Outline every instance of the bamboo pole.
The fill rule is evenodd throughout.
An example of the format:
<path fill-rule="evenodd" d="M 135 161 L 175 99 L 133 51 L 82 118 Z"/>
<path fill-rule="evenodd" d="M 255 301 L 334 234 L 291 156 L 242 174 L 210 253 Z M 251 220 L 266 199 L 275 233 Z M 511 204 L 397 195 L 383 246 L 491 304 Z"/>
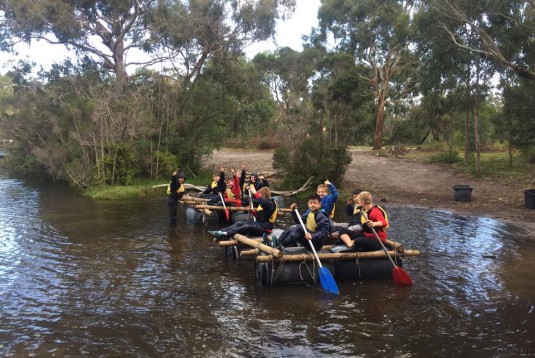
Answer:
<path fill-rule="evenodd" d="M 387 240 L 387 243 L 393 247 L 396 252 L 401 253 L 405 252 L 404 245 L 401 243 L 389 240 Z M 219 241 L 219 245 L 222 247 L 235 246 L 239 244 L 239 242 L 235 240 L 222 240 L 224 241 Z M 324 245 L 323 248 L 328 250 L 337 245 Z M 262 241 L 262 239 L 260 238 L 254 238 L 256 239 L 251 239 L 257 241 Z"/>
<path fill-rule="evenodd" d="M 367 259 L 375 259 L 386 258 L 386 254 L 382 251 L 362 252 L 334 253 L 318 253 L 320 260 L 332 260 Z M 282 258 L 278 258 L 282 261 L 289 262 L 295 262 L 312 261 L 316 259 L 313 254 L 284 254 Z M 392 251 L 388 251 L 389 255 L 392 257 L 400 256 L 405 257 L 419 256 L 420 252 L 417 250 L 406 250 L 402 253 Z M 269 256 L 265 256 L 257 256 L 256 261 L 259 262 L 271 262 L 274 258 Z"/>
<path fill-rule="evenodd" d="M 396 251 L 401 253 L 404 252 L 404 245 L 401 243 L 390 240 L 386 240 L 386 243 L 390 246 Z"/>
<path fill-rule="evenodd" d="M 240 252 L 240 256 L 256 256 L 258 253 L 259 252 L 255 249 L 248 249 L 244 250 L 241 250 Z M 326 250 L 328 250 L 337 245 L 324 245 L 322 248 Z M 230 244 L 226 245 L 222 245 L 225 246 L 234 246 Z"/>
<path fill-rule="evenodd" d="M 239 244 L 240 243 L 236 240 L 232 239 L 233 240 L 225 240 L 219 241 L 219 246 L 224 247 L 235 246 Z M 253 238 L 249 240 L 252 240 L 258 242 L 263 242 L 263 239 L 261 238 Z"/>
<path fill-rule="evenodd" d="M 247 245 L 255 248 L 270 255 L 271 256 L 266 256 L 264 257 L 269 257 L 274 256 L 278 258 L 282 258 L 283 254 L 283 252 L 282 251 L 269 246 L 265 245 L 261 242 L 259 242 L 255 240 L 247 238 L 247 237 L 240 234 L 236 234 L 235 236 L 234 234 L 234 239 Z"/>
<path fill-rule="evenodd" d="M 224 210 L 226 209 L 221 206 L 217 205 L 207 205 L 195 203 L 193 206 L 194 209 L 199 209 L 218 210 Z M 228 211 L 229 210 L 236 211 L 248 211 L 250 207 L 242 206 L 227 206 Z M 279 212 L 286 213 L 291 213 L 293 209 L 287 208 L 279 208 Z M 187 204 L 189 203 L 185 202 L 183 203 Z"/>

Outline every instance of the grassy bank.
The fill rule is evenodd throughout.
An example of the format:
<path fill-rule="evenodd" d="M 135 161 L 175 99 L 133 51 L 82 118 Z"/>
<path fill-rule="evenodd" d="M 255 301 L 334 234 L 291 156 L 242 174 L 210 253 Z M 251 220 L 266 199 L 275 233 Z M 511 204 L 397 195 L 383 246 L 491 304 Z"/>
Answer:
<path fill-rule="evenodd" d="M 493 149 L 489 151 L 480 153 L 480 173 L 478 174 L 476 168 L 475 153 L 469 154 L 469 160 L 468 164 L 464 165 L 464 151 L 459 149 L 452 152 L 439 150 L 436 148 L 428 148 L 424 147 L 416 150 L 409 150 L 405 155 L 407 158 L 427 163 L 440 163 L 447 164 L 460 173 L 487 178 L 507 178 L 528 179 L 532 177 L 535 170 L 535 163 L 530 163 L 519 154 L 514 155 L 512 163 L 509 163 L 509 155 L 506 149 Z"/>
<path fill-rule="evenodd" d="M 164 196 L 166 195 L 167 185 L 170 179 L 170 174 L 169 178 L 153 180 L 136 180 L 133 184 L 128 186 L 114 185 L 90 188 L 84 192 L 84 195 L 93 199 L 100 200 L 123 200 L 134 199 L 151 195 Z M 187 176 L 187 183 L 197 186 L 205 186 L 212 182 L 212 172 L 209 170 L 202 170 L 201 173 L 196 176 Z"/>

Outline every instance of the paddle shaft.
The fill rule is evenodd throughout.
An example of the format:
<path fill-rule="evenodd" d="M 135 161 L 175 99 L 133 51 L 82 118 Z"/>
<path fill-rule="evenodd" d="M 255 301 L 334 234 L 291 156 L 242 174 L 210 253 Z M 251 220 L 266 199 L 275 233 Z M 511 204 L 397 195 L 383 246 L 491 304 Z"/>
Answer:
<path fill-rule="evenodd" d="M 249 195 L 250 210 L 251 208 L 250 214 L 251 215 L 253 216 L 253 219 L 256 223 L 256 217 L 251 212 L 252 211 L 254 210 L 253 201 L 253 196 L 255 195 Z"/>
<path fill-rule="evenodd" d="M 398 267 L 388 253 L 388 251 L 373 226 L 371 226 L 371 229 L 376 238 L 379 242 L 383 250 L 386 254 L 386 255 L 389 259 L 394 267 Z M 365 211 L 362 211 L 363 214 L 367 220 L 369 220 L 368 216 Z"/>
<path fill-rule="evenodd" d="M 312 242 L 312 241 L 307 239 L 311 247 L 317 262 L 320 268 L 322 268 L 322 266 L 321 262 L 319 258 Z M 307 232 L 308 234 L 308 232 L 304 223 L 303 222 L 299 212 L 296 208 L 295 211 L 295 212 L 302 227 L 306 235 Z"/>
<path fill-rule="evenodd" d="M 223 196 L 221 192 L 219 192 L 220 199 L 221 199 L 227 221 L 229 220 L 229 211 L 227 210 Z"/>

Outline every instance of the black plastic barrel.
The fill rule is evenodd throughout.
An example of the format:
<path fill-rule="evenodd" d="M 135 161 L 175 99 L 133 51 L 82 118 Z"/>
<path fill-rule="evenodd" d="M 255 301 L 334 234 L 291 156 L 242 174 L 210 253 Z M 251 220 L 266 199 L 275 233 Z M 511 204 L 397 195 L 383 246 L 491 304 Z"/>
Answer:
<path fill-rule="evenodd" d="M 453 185 L 452 187 L 454 190 L 454 199 L 455 201 L 464 202 L 470 202 L 471 200 L 471 193 L 473 189 L 470 185 L 460 184 L 456 184 L 458 185 Z"/>
<path fill-rule="evenodd" d="M 524 190 L 525 198 L 525 207 L 531 209 L 535 209 L 535 189 Z"/>

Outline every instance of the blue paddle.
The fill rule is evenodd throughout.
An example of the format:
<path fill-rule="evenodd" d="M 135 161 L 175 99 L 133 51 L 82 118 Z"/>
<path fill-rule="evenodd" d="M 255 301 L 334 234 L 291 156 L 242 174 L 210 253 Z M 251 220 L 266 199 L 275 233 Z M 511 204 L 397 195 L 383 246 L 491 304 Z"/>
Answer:
<path fill-rule="evenodd" d="M 323 267 L 311 240 L 307 240 L 311 247 L 315 257 L 319 266 L 319 276 L 321 285 L 324 290 L 330 293 L 335 294 L 339 294 L 339 290 L 334 278 L 330 272 L 327 268 Z M 294 210 L 302 227 L 305 233 L 308 232 L 297 209 Z"/>

